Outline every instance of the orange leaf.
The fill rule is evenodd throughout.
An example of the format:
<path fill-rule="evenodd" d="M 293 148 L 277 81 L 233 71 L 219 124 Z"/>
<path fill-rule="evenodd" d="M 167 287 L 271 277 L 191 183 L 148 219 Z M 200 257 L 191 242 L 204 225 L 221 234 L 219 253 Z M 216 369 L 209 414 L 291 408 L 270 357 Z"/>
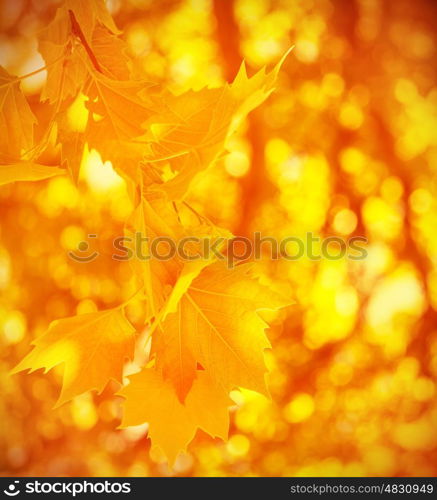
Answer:
<path fill-rule="evenodd" d="M 163 193 L 148 193 L 147 198 L 142 196 L 138 206 L 128 221 L 126 234 L 134 243 L 132 250 L 136 252 L 132 261 L 134 271 L 144 284 L 149 310 L 146 318 L 156 317 L 163 306 L 169 290 L 175 285 L 184 269 L 188 266 L 189 270 L 197 275 L 202 268 L 210 264 L 211 260 L 203 258 L 203 251 L 202 244 L 203 238 L 214 239 L 221 236 L 227 238 L 231 237 L 231 233 L 214 225 L 202 224 L 197 220 L 190 220 L 189 213 L 193 219 L 193 214 L 184 205 L 184 210 L 176 211 L 174 207 L 167 199 Z M 201 257 L 192 261 L 188 259 L 184 260 L 176 250 L 179 243 L 184 237 L 191 237 L 196 235 L 199 242 L 190 242 L 182 248 L 185 254 Z M 157 246 L 153 255 L 150 248 L 153 240 L 158 241 L 159 237 L 172 241 L 174 253 L 170 258 L 160 258 L 157 254 L 164 255 L 169 254 L 173 250 L 165 243 L 161 244 L 163 248 Z"/>
<path fill-rule="evenodd" d="M 11 163 L 20 158 L 22 154 L 31 149 L 33 145 L 33 130 L 36 120 L 25 97 L 20 89 L 20 79 L 10 74 L 0 65 L 0 159 L 1 163 Z"/>
<path fill-rule="evenodd" d="M 227 138 L 233 133 L 238 125 L 253 109 L 261 104 L 273 92 L 276 77 L 285 56 L 271 72 L 267 74 L 262 70 L 249 79 L 243 63 L 233 83 L 217 89 L 206 88 L 199 91 L 189 91 L 181 95 L 174 95 L 168 92 L 155 99 L 156 114 L 150 118 L 149 123 L 152 133 L 152 140 L 144 160 L 154 166 L 169 168 L 173 177 L 158 187 L 166 192 L 171 200 L 183 199 L 194 177 L 214 162 L 224 150 Z"/>
<path fill-rule="evenodd" d="M 132 358 L 134 353 L 135 333 L 134 329 L 124 316 L 120 309 L 110 309 L 105 311 L 90 313 L 54 321 L 46 333 L 34 341 L 35 348 L 14 368 L 13 373 L 25 370 L 33 371 L 44 367 L 46 372 L 61 363 L 65 363 L 62 389 L 57 406 L 88 390 L 95 389 L 101 392 L 111 378 L 121 382 L 123 366 L 126 358 Z"/>
<path fill-rule="evenodd" d="M 179 452 L 184 450 L 194 437 L 198 428 L 214 437 L 227 438 L 229 422 L 228 407 L 233 404 L 227 394 L 215 385 L 213 381 L 206 372 L 200 372 L 184 404 L 179 403 L 173 387 L 163 379 L 158 370 L 148 368 L 130 377 L 130 384 L 121 390 L 120 395 L 127 399 L 124 403 L 124 413 L 121 427 L 126 427 L 149 423 L 149 435 L 153 445 L 159 447 L 166 455 L 172 464 Z"/>
<path fill-rule="evenodd" d="M 200 363 L 223 388 L 228 391 L 238 386 L 244 387 L 268 395 L 265 379 L 264 351 L 270 344 L 265 334 L 266 324 L 259 316 L 256 311 L 263 309 L 276 309 L 285 305 L 287 302 L 249 275 L 250 265 L 242 265 L 229 270 L 221 261 L 206 268 L 182 290 L 176 292 L 176 286 L 168 302 L 171 306 L 153 337 L 153 350 L 156 354 L 157 367 L 162 367 L 164 377 L 172 381 L 181 400 L 188 394 L 196 374 L 196 362 Z"/>
<path fill-rule="evenodd" d="M 29 162 L 22 162 L 8 165 L 0 165 L 0 185 L 18 181 L 35 181 L 49 178 L 58 175 L 65 174 L 65 170 L 55 167 Z"/>

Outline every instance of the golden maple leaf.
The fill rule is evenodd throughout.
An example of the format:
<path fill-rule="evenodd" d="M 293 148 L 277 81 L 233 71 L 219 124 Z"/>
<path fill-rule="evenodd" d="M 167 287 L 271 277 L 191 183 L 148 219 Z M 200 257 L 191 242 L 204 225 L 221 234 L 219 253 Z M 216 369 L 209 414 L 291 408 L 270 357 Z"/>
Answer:
<path fill-rule="evenodd" d="M 243 63 L 233 83 L 216 89 L 205 88 L 199 91 L 189 91 L 178 96 L 166 91 L 155 99 L 155 113 L 148 122 L 153 137 L 143 161 L 151 164 L 166 167 L 174 177 L 159 185 L 168 195 L 171 200 L 183 199 L 193 178 L 210 165 L 223 153 L 227 139 L 249 112 L 262 103 L 273 91 L 279 69 L 288 53 L 288 51 L 275 68 L 268 74 L 263 69 L 248 79 L 244 63 Z"/>
<path fill-rule="evenodd" d="M 104 0 L 66 0 L 64 4 L 66 10 L 73 12 L 86 41 L 90 44 L 92 39 L 96 25 L 100 24 L 106 27 L 111 32 L 118 35 L 120 32 L 116 26 L 112 17 L 107 8 Z"/>
<path fill-rule="evenodd" d="M 126 98 L 133 85 L 138 91 L 138 84 L 127 84 L 128 92 L 116 90 L 118 81 L 128 81 L 130 76 L 124 42 L 115 35 L 119 33 L 102 0 L 87 2 L 67 2 L 57 10 L 55 18 L 40 34 L 38 48 L 46 62 L 47 79 L 41 94 L 41 100 L 47 100 L 52 104 L 58 104 L 55 119 L 58 125 L 58 141 L 62 146 L 62 161 L 66 162 L 74 180 L 78 180 L 80 164 L 85 143 L 98 144 L 100 150 L 104 149 L 105 141 L 110 141 L 112 131 L 118 136 L 122 127 L 118 122 L 123 123 L 124 119 L 117 110 L 117 104 L 122 97 Z M 60 109 L 60 104 L 76 97 L 81 91 L 88 95 L 94 107 L 101 104 L 99 117 L 109 117 L 109 121 L 94 127 L 92 114 L 87 133 L 71 130 L 65 117 L 65 110 Z M 127 119 L 127 123 L 139 117 L 131 114 Z M 125 110 L 127 101 L 122 101 L 121 105 Z M 106 123 L 113 125 L 111 130 L 105 127 Z M 127 108 L 132 108 L 133 104 L 129 102 Z M 98 100 L 97 96 L 101 97 L 98 103 L 93 102 Z M 109 80 L 101 81 L 106 76 Z M 110 91 L 111 85 L 115 90 Z M 131 100 L 136 98 L 132 95 Z M 99 136 L 94 140 L 95 135 Z"/>
<path fill-rule="evenodd" d="M 122 80 L 130 80 L 130 70 L 128 66 L 128 59 L 126 55 L 127 49 L 126 43 L 121 39 L 115 35 L 103 25 L 98 24 L 94 29 L 92 37 L 91 46 L 93 52 L 97 60 L 102 73 L 111 78 Z"/>
<path fill-rule="evenodd" d="M 231 232 L 209 223 L 205 219 L 200 222 L 184 204 L 176 211 L 176 205 L 169 203 L 165 195 L 161 192 L 151 192 L 146 196 L 142 196 L 137 207 L 128 220 L 126 226 L 126 234 L 132 242 L 131 252 L 135 252 L 135 257 L 132 261 L 133 269 L 142 282 L 146 293 L 148 313 L 146 315 L 147 319 L 156 318 L 171 290 L 179 279 L 185 267 L 191 272 L 195 269 L 197 274 L 214 260 L 214 256 L 207 258 L 203 255 L 204 249 L 204 240 L 209 239 L 212 243 L 218 238 L 231 238 Z M 189 241 L 182 249 L 188 258 L 184 259 L 180 252 L 175 251 L 173 257 L 163 259 L 156 255 L 152 255 L 150 247 L 153 240 L 157 241 L 161 238 L 173 241 L 174 251 L 182 240 L 191 237 L 195 237 L 195 241 Z M 164 244 L 163 254 L 171 250 Z"/>
<path fill-rule="evenodd" d="M 199 428 L 213 436 L 227 438 L 229 391 L 236 387 L 244 387 L 266 394 L 264 351 L 271 346 L 265 333 L 267 325 L 258 314 L 260 310 L 281 308 L 286 302 L 252 276 L 250 266 L 242 265 L 230 269 L 214 255 L 206 255 L 203 239 L 212 242 L 233 236 L 197 212 L 184 199 L 196 175 L 205 170 L 224 153 L 227 139 L 249 112 L 264 101 L 273 90 L 282 60 L 269 74 L 262 70 L 249 78 L 243 63 L 233 83 L 221 87 L 176 95 L 142 80 L 132 80 L 130 72 L 132 65 L 103 0 L 66 0 L 39 39 L 39 49 L 46 62 L 47 80 L 39 98 L 53 111 L 53 117 L 37 147 L 33 143 L 34 116 L 19 87 L 19 79 L 0 69 L 2 150 L 0 184 L 14 180 L 35 180 L 62 173 L 61 169 L 40 164 L 37 160 L 48 150 L 52 135 L 61 147 L 61 157 L 76 180 L 84 147 L 95 148 L 125 178 L 135 210 L 126 223 L 126 234 L 148 238 L 145 248 L 146 259 L 135 259 L 133 267 L 145 298 L 145 325 L 152 337 L 151 358 L 155 365 L 131 377 L 131 383 L 120 393 L 126 398 L 123 427 L 148 422 L 150 439 L 173 460 L 181 449 L 185 449 Z M 63 385 L 58 405 L 89 389 L 102 390 L 110 379 L 121 381 L 125 359 L 134 356 L 135 330 L 123 314 L 126 303 L 114 309 L 62 319 L 52 323 L 45 334 L 35 340 L 35 347 L 13 371 L 46 369 L 64 364 Z M 184 247 L 187 258 L 177 254 L 163 260 L 150 255 L 150 242 L 157 238 L 169 238 L 175 243 L 193 236 L 197 237 Z M 84 103 L 83 125 L 73 128 L 68 114 L 72 101 Z M 36 151 L 33 156 L 22 155 L 32 148 Z"/>
<path fill-rule="evenodd" d="M 171 380 L 181 401 L 186 397 L 196 376 L 196 367 L 198 362 L 224 390 L 229 391 L 236 387 L 244 387 L 268 395 L 265 378 L 264 350 L 271 347 L 265 334 L 266 324 L 256 312 L 262 309 L 275 309 L 287 305 L 285 301 L 250 275 L 251 265 L 244 264 L 229 270 L 224 263 L 218 262 L 202 270 L 198 276 L 192 274 L 182 287 L 176 285 L 168 302 L 165 316 L 153 336 L 153 351 L 156 355 L 157 366 L 162 369 L 165 378 Z"/>
<path fill-rule="evenodd" d="M 234 403 L 223 390 L 216 385 L 206 372 L 200 371 L 184 404 L 178 400 L 171 384 L 165 381 L 159 371 L 152 368 L 145 368 L 141 372 L 130 377 L 130 383 L 122 389 L 119 394 L 125 398 L 124 411 L 121 428 L 133 426 L 148 422 L 149 426 L 148 434 L 153 444 L 161 449 L 169 459 L 170 463 L 174 462 L 179 452 L 185 450 L 188 444 L 195 436 L 197 429 L 201 429 L 212 436 L 227 439 L 229 420 L 228 407 Z"/>
<path fill-rule="evenodd" d="M 34 133 L 33 128 L 37 121 L 27 101 L 20 88 L 20 79 L 8 73 L 4 68 L 0 66 L 0 159 L 1 163 L 8 164 L 12 163 L 21 158 L 22 154 L 26 152 L 32 148 Z"/>
<path fill-rule="evenodd" d="M 75 96 L 84 84 L 87 74 L 87 69 L 80 54 L 85 51 L 82 45 L 76 41 L 72 30 L 70 15 L 64 6 L 57 10 L 55 17 L 49 25 L 41 31 L 38 40 L 38 48 L 46 64 L 47 70 L 47 78 L 41 94 L 41 100 L 54 104 Z"/>
<path fill-rule="evenodd" d="M 60 168 L 24 161 L 7 165 L 0 165 L 0 185 L 1 185 L 16 181 L 35 181 L 49 178 L 57 175 L 64 174 L 64 170 Z"/>
<path fill-rule="evenodd" d="M 92 389 L 97 389 L 100 393 L 111 378 L 121 382 L 123 366 L 127 358 L 133 358 L 135 342 L 135 330 L 119 308 L 57 320 L 53 322 L 46 333 L 34 341 L 35 348 L 14 368 L 12 374 L 24 370 L 36 370 L 43 367 L 47 371 L 62 363 L 65 363 L 62 389 L 57 405 L 61 405 L 75 396 Z"/>

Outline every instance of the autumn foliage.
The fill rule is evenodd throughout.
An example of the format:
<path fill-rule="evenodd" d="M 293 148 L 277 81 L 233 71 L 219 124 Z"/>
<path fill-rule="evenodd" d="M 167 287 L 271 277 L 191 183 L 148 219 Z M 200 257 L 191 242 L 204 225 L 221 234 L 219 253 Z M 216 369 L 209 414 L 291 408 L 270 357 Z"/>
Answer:
<path fill-rule="evenodd" d="M 84 145 L 97 149 L 130 184 L 132 202 L 136 207 L 129 230 L 177 239 L 180 234 L 203 234 L 211 238 L 220 230 L 204 218 L 195 225 L 184 225 L 178 205 L 189 206 L 184 200 L 194 178 L 223 154 L 226 140 L 245 116 L 271 94 L 279 66 L 267 75 L 263 70 L 249 79 L 243 64 L 233 83 L 217 89 L 205 89 L 175 95 L 166 89 L 132 77 L 129 67 L 133 64 L 126 55 L 116 27 L 103 1 L 81 2 L 67 0 L 58 10 L 54 19 L 39 37 L 39 49 L 46 63 L 47 81 L 41 93 L 41 101 L 49 101 L 54 113 L 40 142 L 33 142 L 33 128 L 37 121 L 19 87 L 19 79 L 4 72 L 3 120 L 6 158 L 13 163 L 2 166 L 0 172 L 4 182 L 45 178 L 63 173 L 61 169 L 38 163 L 48 146 L 61 146 L 61 164 L 77 179 Z M 180 450 L 184 450 L 199 427 L 212 436 L 227 438 L 229 392 L 237 387 L 244 387 L 266 394 L 264 352 L 270 345 L 265 334 L 266 323 L 256 314 L 259 309 L 277 309 L 286 303 L 251 276 L 247 265 L 229 269 L 224 264 L 205 259 L 194 264 L 176 260 L 156 262 L 152 259 L 135 266 L 138 276 L 139 288 L 134 296 L 143 292 L 147 310 L 145 325 L 152 335 L 151 362 L 120 392 L 126 399 L 122 426 L 149 424 L 149 436 L 173 462 Z M 134 357 L 136 332 L 123 313 L 128 301 L 116 308 L 55 321 L 44 335 L 36 339 L 34 348 L 13 371 L 47 369 L 64 364 L 63 385 L 58 405 L 93 388 L 101 393 L 111 378 L 122 382 L 124 362 Z M 87 114 L 83 130 L 73 131 L 66 125 L 65 110 L 81 94 Z"/>
<path fill-rule="evenodd" d="M 0 5 L 0 341 L 1 345 L 0 462 L 4 475 L 234 475 L 301 476 L 435 475 L 437 342 L 436 331 L 436 112 L 435 36 L 430 21 L 436 13 L 433 2 L 337 0 L 186 0 L 138 1 L 70 0 L 33 2 L 4 0 Z M 152 239 L 166 238 L 176 242 L 193 236 L 213 244 L 222 238 L 221 252 L 234 237 L 252 238 L 256 230 L 268 238 L 259 261 L 229 262 L 208 254 L 196 239 L 187 246 L 188 254 L 202 256 L 196 261 L 180 257 L 114 260 L 114 238 L 141 236 L 145 255 Z M 293 235 L 305 242 L 308 234 L 319 237 L 366 237 L 366 258 L 361 260 L 313 258 L 306 252 L 299 260 L 271 259 L 266 251 L 271 243 Z M 81 262 L 73 256 L 95 253 L 99 257 Z"/>

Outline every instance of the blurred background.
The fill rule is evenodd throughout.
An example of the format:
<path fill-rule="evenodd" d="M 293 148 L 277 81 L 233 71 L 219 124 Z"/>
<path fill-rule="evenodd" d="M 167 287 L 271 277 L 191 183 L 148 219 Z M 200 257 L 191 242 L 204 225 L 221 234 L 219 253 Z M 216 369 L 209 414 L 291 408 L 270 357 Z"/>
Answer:
<path fill-rule="evenodd" d="M 271 280 L 291 286 L 297 305 L 271 317 L 272 327 L 268 332 L 274 349 L 267 354 L 272 402 L 250 391 L 235 391 L 229 442 L 214 441 L 200 432 L 171 472 L 159 454 L 149 454 L 146 425 L 118 431 L 121 409 L 115 382 L 100 395 L 86 394 L 53 411 L 63 371 L 7 376 L 8 371 L 29 351 L 31 341 L 45 331 L 51 320 L 118 305 L 133 292 L 132 274 L 128 265 L 110 260 L 112 236 L 122 234 L 124 220 L 132 209 L 123 180 L 93 151 L 84 153 L 81 176 L 77 186 L 66 176 L 36 183 L 19 183 L 0 187 L 0 466 L 2 475 L 130 476 L 165 475 L 356 476 L 433 475 L 437 474 L 437 430 L 436 380 L 437 370 L 437 208 L 437 128 L 436 35 L 437 3 L 431 0 L 161 0 L 111 0 L 108 5 L 136 63 L 151 81 L 163 82 L 176 92 L 231 81 L 244 57 L 251 72 L 265 65 L 272 66 L 291 45 L 295 45 L 280 74 L 276 92 L 245 123 L 229 143 L 229 155 L 195 186 L 190 202 L 203 213 L 237 235 L 250 236 L 256 229 L 271 236 L 367 236 L 368 257 L 363 261 L 330 260 L 263 261 L 262 268 Z M 57 3 L 46 0 L 1 0 L 0 5 L 0 64 L 19 76 L 45 66 L 36 48 L 36 33 L 52 19 Z M 74 263 L 66 254 L 93 232 L 101 236 L 90 244 L 104 255 L 90 265 Z M 38 99 L 45 71 L 21 82 L 36 114 L 45 115 Z M 128 316 L 140 329 L 142 316 L 140 303 L 129 307 Z"/>

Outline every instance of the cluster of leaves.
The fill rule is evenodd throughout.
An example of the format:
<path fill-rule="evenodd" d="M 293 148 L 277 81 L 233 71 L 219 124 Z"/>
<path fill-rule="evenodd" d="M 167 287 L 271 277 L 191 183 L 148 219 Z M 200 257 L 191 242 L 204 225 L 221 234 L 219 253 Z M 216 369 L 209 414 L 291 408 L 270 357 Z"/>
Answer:
<path fill-rule="evenodd" d="M 250 111 L 263 102 L 273 90 L 280 63 L 271 73 L 259 72 L 249 79 L 243 63 L 233 83 L 214 89 L 206 88 L 177 95 L 133 76 L 135 64 L 127 55 L 124 44 L 103 0 L 84 1 L 66 0 L 39 38 L 39 50 L 46 62 L 47 80 L 39 98 L 50 109 L 52 118 L 49 123 L 39 124 L 20 88 L 20 79 L 1 69 L 1 132 L 0 183 L 22 180 L 37 180 L 68 173 L 77 181 L 84 146 L 96 149 L 126 181 L 135 209 L 126 222 L 126 233 L 139 232 L 149 237 L 164 236 L 178 240 L 183 236 L 196 234 L 212 240 L 222 235 L 231 235 L 191 209 L 186 200 L 192 181 L 224 153 L 227 138 Z M 275 309 L 283 306 L 285 301 L 255 279 L 251 266 L 241 265 L 231 269 L 212 259 L 185 261 L 176 256 L 168 261 L 150 260 L 135 262 L 134 269 L 145 304 L 145 327 L 151 336 L 151 352 L 148 364 L 131 378 L 120 394 L 125 398 L 122 427 L 149 422 L 149 438 L 173 461 L 192 439 L 199 427 L 212 436 L 227 438 L 229 393 L 235 387 L 244 387 L 266 394 L 264 352 L 269 345 L 265 332 L 266 324 L 257 313 L 261 309 Z M 116 308 L 55 321 L 13 371 L 49 369 L 64 363 L 63 385 L 58 405 L 88 390 L 102 391 L 111 378 L 121 382 L 126 359 L 132 359 L 139 336 L 124 314 L 129 301 Z M 75 101 L 83 103 L 87 118 L 86 125 L 72 129 L 68 123 L 68 110 Z M 60 151 L 58 165 L 44 163 L 52 151 Z M 202 251 L 194 245 L 191 251 Z"/>

